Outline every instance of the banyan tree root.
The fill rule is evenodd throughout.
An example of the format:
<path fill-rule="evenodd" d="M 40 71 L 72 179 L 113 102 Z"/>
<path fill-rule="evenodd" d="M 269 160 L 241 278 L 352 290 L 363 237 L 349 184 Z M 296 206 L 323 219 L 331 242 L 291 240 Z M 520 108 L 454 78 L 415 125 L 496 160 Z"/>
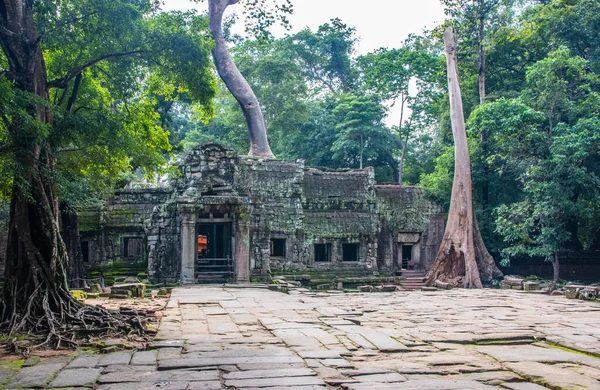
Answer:
<path fill-rule="evenodd" d="M 14 312 L 2 326 L 3 330 L 7 332 L 12 343 L 12 352 L 22 352 L 23 347 L 28 350 L 50 347 L 57 349 L 66 349 L 75 348 L 83 343 L 87 342 L 89 338 L 121 337 L 141 339 L 146 341 L 152 336 L 153 332 L 148 330 L 145 315 L 133 310 L 125 310 L 125 313 L 109 311 L 100 306 L 89 305 L 75 300 L 67 291 L 51 293 L 47 291 L 41 292 L 37 290 L 35 294 L 30 297 L 24 315 L 19 315 Z M 13 341 L 20 340 L 22 336 L 26 336 L 26 343 Z"/>

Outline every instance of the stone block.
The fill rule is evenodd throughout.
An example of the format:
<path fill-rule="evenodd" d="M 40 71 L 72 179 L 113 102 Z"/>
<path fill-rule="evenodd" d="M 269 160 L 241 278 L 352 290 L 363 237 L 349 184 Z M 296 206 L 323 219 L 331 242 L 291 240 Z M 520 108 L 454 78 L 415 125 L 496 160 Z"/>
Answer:
<path fill-rule="evenodd" d="M 579 299 L 584 300 L 594 300 L 598 299 L 598 288 L 594 287 L 586 287 L 579 291 Z"/>
<path fill-rule="evenodd" d="M 540 285 L 540 283 L 538 282 L 530 281 L 528 282 L 524 282 L 523 285 L 525 291 L 531 291 L 539 289 Z"/>
<path fill-rule="evenodd" d="M 359 291 L 364 292 L 372 292 L 373 290 L 373 286 L 367 285 L 363 286 L 359 286 Z"/>

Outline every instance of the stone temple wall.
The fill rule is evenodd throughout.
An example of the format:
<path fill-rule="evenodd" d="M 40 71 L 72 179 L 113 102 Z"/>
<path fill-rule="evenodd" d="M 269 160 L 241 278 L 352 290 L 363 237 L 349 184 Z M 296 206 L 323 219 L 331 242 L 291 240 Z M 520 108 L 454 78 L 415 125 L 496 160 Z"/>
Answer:
<path fill-rule="evenodd" d="M 399 243 L 410 243 L 415 249 L 414 268 L 426 268 L 432 263 L 443 233 L 443 219 L 438 208 L 424 197 L 421 188 L 393 185 L 380 186 L 375 183 L 373 169 L 355 170 L 329 170 L 305 167 L 304 163 L 257 159 L 238 155 L 233 151 L 219 145 L 209 144 L 193 150 L 179 163 L 181 175 L 172 181 L 170 188 L 120 191 L 99 210 L 83 210 L 80 214 L 83 241 L 89 242 L 89 263 L 124 262 L 147 267 L 149 279 L 156 282 L 190 281 L 194 274 L 194 263 L 195 225 L 209 221 L 226 221 L 232 225 L 232 243 L 238 280 L 260 280 L 268 278 L 270 273 L 303 272 L 392 272 L 398 267 Z M 126 256 L 128 239 L 143 238 L 144 248 L 138 257 Z M 352 258 L 344 254 L 349 248 L 355 251 Z M 274 250 L 275 240 L 285 249 Z"/>
<path fill-rule="evenodd" d="M 132 189 L 118 191 L 99 208 L 78 210 L 84 257 L 84 267 L 88 270 L 97 270 L 101 268 L 119 269 L 118 273 L 134 275 L 141 272 L 146 273 L 148 269 L 148 258 L 147 243 L 152 237 L 147 234 L 147 223 L 153 214 L 155 208 L 166 203 L 172 191 L 160 189 Z M 132 253 L 126 253 L 127 243 L 138 240 L 140 250 Z"/>

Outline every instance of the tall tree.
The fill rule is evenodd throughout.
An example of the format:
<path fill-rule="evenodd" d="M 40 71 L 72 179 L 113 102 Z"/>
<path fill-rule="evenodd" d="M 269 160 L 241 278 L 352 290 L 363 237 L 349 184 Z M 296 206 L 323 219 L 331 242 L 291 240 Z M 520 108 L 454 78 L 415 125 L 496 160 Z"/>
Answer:
<path fill-rule="evenodd" d="M 391 133 L 383 124 L 385 112 L 383 107 L 375 96 L 365 96 L 343 95 L 333 111 L 341 120 L 335 127 L 339 131 L 331 148 L 334 153 L 333 158 L 344 160 L 350 166 L 356 166 L 360 169 L 364 168 L 368 161 L 381 160 L 393 161 L 392 151 L 395 143 Z"/>
<path fill-rule="evenodd" d="M 435 100 L 442 97 L 438 86 L 441 64 L 440 57 L 426 39 L 419 37 L 411 37 L 403 46 L 397 49 L 381 49 L 359 58 L 358 63 L 363 75 L 365 88 L 379 96 L 383 101 L 392 100 L 394 104 L 400 104 L 400 118 L 397 130 L 401 145 L 401 151 L 398 160 L 398 183 L 403 184 L 404 166 L 409 140 L 416 133 L 423 133 L 429 131 L 435 121 Z"/>
<path fill-rule="evenodd" d="M 322 25 L 314 32 L 307 28 L 287 38 L 288 43 L 291 53 L 299 63 L 306 76 L 319 92 L 325 90 L 334 94 L 348 93 L 356 87 L 357 74 L 353 59 L 357 41 L 355 29 L 347 25 L 337 18 Z"/>
<path fill-rule="evenodd" d="M 447 60 L 449 93 L 451 118 L 455 147 L 455 167 L 451 201 L 446 230 L 436 259 L 429 273 L 427 283 L 432 286 L 436 281 L 448 282 L 470 288 L 481 288 L 482 284 L 478 265 L 477 256 L 482 254 L 482 250 L 476 251 L 476 240 L 477 230 L 473 210 L 471 168 L 458 75 L 458 67 L 456 51 L 456 45 L 452 28 L 447 28 L 444 34 L 444 38 Z M 480 258 L 481 264 L 495 267 L 492 257 L 490 265 L 488 259 Z"/>
<path fill-rule="evenodd" d="M 3 106 L 2 120 L 13 172 L 5 281 L 3 295 L 2 322 L 10 332 L 27 331 L 47 332 L 48 340 L 63 340 L 64 334 L 95 325 L 104 328 L 111 315 L 102 309 L 81 304 L 69 295 L 65 269 L 68 259 L 67 250 L 59 231 L 59 197 L 61 189 L 57 180 L 61 161 L 57 156 L 70 148 L 87 121 L 79 115 L 85 112 L 104 113 L 115 118 L 132 107 L 135 111 L 148 105 L 133 107 L 128 104 L 130 98 L 139 98 L 139 90 L 122 94 L 105 105 L 107 93 L 87 97 L 89 105 L 75 106 L 81 95 L 92 91 L 101 92 L 99 86 L 91 88 L 98 79 L 88 83 L 91 74 L 103 66 L 123 66 L 114 75 L 128 76 L 111 80 L 124 86 L 144 76 L 139 73 L 140 65 L 147 69 L 155 67 L 184 85 L 209 108 L 213 85 L 205 42 L 190 25 L 185 26 L 165 15 L 150 18 L 155 12 L 154 3 L 127 0 L 115 1 L 39 2 L 4 0 L 0 2 L 0 44 L 2 48 L 0 84 L 8 97 Z M 125 122 L 121 129 L 130 134 L 139 134 L 140 130 L 132 123 Z M 140 131 L 150 135 L 157 135 L 155 123 L 147 123 Z M 125 327 L 125 323 L 116 321 L 117 325 Z M 185 51 L 177 55 L 177 47 Z M 83 155 L 95 152 L 91 149 Z"/>
<path fill-rule="evenodd" d="M 235 64 L 228 50 L 223 31 L 223 15 L 228 6 L 237 4 L 241 0 L 208 0 L 209 12 L 209 24 L 215 44 L 213 51 L 213 57 L 219 75 L 229 90 L 238 102 L 244 115 L 247 125 L 250 138 L 250 154 L 263 157 L 274 158 L 268 140 L 264 117 L 259 103 L 254 92 Z M 265 0 L 251 2 L 245 5 L 245 9 L 250 15 L 255 17 L 258 22 L 255 26 L 255 32 L 262 33 L 269 27 L 275 17 L 267 11 L 264 4 Z M 290 1 L 286 0 L 284 4 L 275 6 L 276 15 L 290 13 L 292 9 Z M 281 21 L 286 22 L 285 15 Z"/>

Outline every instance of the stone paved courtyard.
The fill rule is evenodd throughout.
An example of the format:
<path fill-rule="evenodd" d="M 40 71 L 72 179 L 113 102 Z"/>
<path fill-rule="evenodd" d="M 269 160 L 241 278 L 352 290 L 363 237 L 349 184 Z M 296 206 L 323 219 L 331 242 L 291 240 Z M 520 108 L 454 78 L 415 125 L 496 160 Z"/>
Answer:
<path fill-rule="evenodd" d="M 0 372 L 7 381 L 4 388 L 68 388 L 95 387 L 101 389 L 295 389 L 491 389 L 495 388 L 521 390 L 550 389 L 600 389 L 600 349 L 600 304 L 505 290 L 373 293 L 357 293 L 292 291 L 289 295 L 258 288 L 230 288 L 198 286 L 174 289 L 152 350 L 132 353 L 118 352 L 105 355 L 80 355 L 73 359 L 66 357 L 49 359 L 19 370 L 4 367 Z"/>

